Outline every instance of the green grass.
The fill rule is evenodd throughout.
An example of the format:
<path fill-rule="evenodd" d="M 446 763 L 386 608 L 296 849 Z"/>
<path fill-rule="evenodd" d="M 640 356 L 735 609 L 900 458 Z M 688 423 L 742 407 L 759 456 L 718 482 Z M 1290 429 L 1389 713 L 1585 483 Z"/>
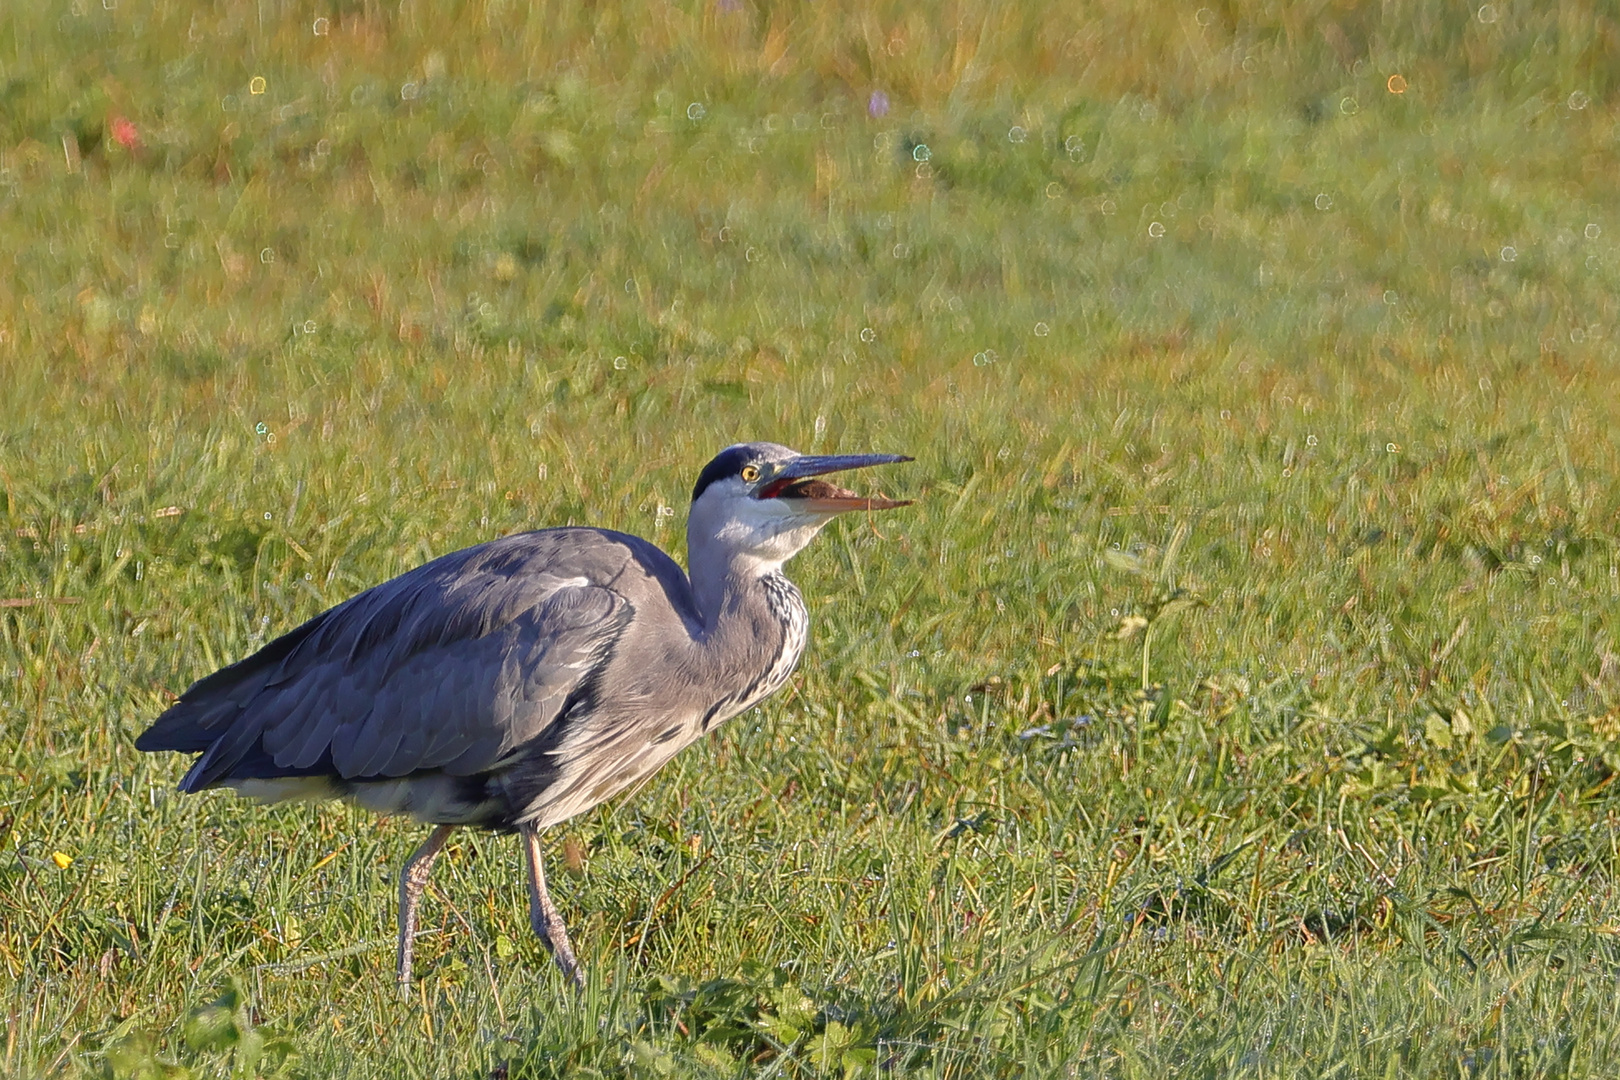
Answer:
<path fill-rule="evenodd" d="M 1620 1055 L 1620 686 L 1617 420 L 1620 14 L 1609 4 L 1216 5 L 951 3 L 225 3 L 119 0 L 0 10 L 0 805 L 0 1060 L 7 1075 L 604 1076 L 1568 1077 L 1610 1075 Z M 581 521 L 647 534 L 681 554 L 685 492 L 713 451 L 739 438 L 917 455 L 882 481 L 912 509 L 835 525 L 791 568 L 814 609 L 814 644 L 789 690 L 682 755 L 639 794 L 554 830 L 555 889 L 591 977 L 576 1001 L 529 934 L 516 844 L 463 833 L 425 900 L 417 1000 L 393 999 L 393 873 L 424 830 L 338 806 L 277 808 L 172 792 L 185 761 L 137 754 L 131 741 L 175 691 L 334 602 L 439 553 L 519 529 Z"/>

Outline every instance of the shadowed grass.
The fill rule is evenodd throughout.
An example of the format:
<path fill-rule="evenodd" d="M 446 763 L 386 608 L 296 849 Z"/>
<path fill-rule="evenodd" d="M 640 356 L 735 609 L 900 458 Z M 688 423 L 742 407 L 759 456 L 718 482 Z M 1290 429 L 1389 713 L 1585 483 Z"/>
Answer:
<path fill-rule="evenodd" d="M 0 558 L 0 985 L 6 1073 L 19 1075 L 830 1076 L 1597 1076 L 1616 1058 L 1617 576 L 1615 16 L 1606 6 L 961 4 L 200 4 L 152 2 L 0 11 Z M 646 534 L 679 555 L 690 480 L 715 449 L 742 438 L 918 456 L 882 482 L 920 502 L 902 513 L 837 523 L 792 567 L 815 616 L 813 648 L 788 690 L 679 757 L 641 793 L 554 830 L 555 890 L 592 981 L 572 999 L 528 931 L 516 844 L 466 833 L 451 842 L 424 907 L 415 1002 L 393 997 L 393 874 L 423 830 L 340 806 L 271 808 L 171 791 L 184 761 L 135 754 L 132 739 L 175 691 L 324 608 L 434 555 L 526 527 L 585 522 Z"/>

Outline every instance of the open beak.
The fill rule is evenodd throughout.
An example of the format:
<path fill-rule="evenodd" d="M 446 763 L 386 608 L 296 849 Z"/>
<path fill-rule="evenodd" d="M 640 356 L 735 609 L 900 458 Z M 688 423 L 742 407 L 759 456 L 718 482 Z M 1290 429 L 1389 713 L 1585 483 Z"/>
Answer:
<path fill-rule="evenodd" d="M 809 513 L 833 514 L 857 510 L 884 510 L 910 505 L 911 500 L 892 500 L 883 495 L 863 496 L 826 481 L 814 478 L 832 473 L 877 465 L 913 461 L 911 457 L 901 455 L 868 454 L 860 455 L 803 456 L 787 464 L 780 473 L 762 487 L 756 497 L 790 499 L 795 507 Z"/>

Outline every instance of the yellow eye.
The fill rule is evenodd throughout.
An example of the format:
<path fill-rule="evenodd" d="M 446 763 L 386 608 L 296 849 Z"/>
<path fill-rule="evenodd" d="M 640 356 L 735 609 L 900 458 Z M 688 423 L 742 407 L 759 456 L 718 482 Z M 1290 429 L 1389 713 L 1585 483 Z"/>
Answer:
<path fill-rule="evenodd" d="M 760 478 L 760 470 L 757 466 L 750 464 L 743 467 L 740 471 L 740 476 L 746 482 L 752 483 Z"/>

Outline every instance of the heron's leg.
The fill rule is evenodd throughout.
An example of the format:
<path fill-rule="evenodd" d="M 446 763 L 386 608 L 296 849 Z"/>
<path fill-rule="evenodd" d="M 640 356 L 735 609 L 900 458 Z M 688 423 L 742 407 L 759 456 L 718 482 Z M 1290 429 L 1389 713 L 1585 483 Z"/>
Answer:
<path fill-rule="evenodd" d="M 399 937 L 398 946 L 397 977 L 402 995 L 408 997 L 411 982 L 417 909 L 421 893 L 428 879 L 434 861 L 450 835 L 454 827 L 450 825 L 439 825 L 405 863 L 400 876 Z"/>
<path fill-rule="evenodd" d="M 578 987 L 583 987 L 583 979 L 566 929 L 548 893 L 544 873 L 541 844 L 537 830 L 525 826 L 520 829 L 524 841 L 529 880 L 531 926 L 547 947 L 563 974 Z"/>

